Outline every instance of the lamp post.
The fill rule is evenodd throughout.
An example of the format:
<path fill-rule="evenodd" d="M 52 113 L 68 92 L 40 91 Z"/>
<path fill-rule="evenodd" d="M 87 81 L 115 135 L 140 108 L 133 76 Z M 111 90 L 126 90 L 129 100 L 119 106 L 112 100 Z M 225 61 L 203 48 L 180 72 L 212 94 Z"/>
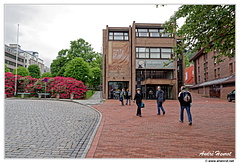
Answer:
<path fill-rule="evenodd" d="M 14 94 L 16 97 L 17 93 L 17 69 L 18 55 L 18 49 L 19 35 L 19 25 L 18 23 L 17 34 L 17 47 L 16 60 L 16 68 L 15 81 L 15 90 Z"/>

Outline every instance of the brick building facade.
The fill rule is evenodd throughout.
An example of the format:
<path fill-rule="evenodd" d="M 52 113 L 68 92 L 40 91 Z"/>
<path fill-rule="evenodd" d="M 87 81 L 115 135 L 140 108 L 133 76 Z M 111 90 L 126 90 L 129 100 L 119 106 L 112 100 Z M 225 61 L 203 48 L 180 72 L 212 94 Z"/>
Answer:
<path fill-rule="evenodd" d="M 196 92 L 203 95 L 204 96 L 208 97 L 227 98 L 227 94 L 233 90 L 235 89 L 235 57 L 232 58 L 224 57 L 224 62 L 217 63 L 215 59 L 212 57 L 218 55 L 217 51 L 207 52 L 209 53 L 203 53 L 203 49 L 202 48 L 191 60 L 189 60 L 194 62 L 194 74 L 195 84 L 192 88 L 191 86 L 192 91 Z"/>
<path fill-rule="evenodd" d="M 183 64 L 182 60 L 174 61 L 166 66 L 165 63 L 168 63 L 170 58 L 174 56 L 173 48 L 177 43 L 177 38 L 163 31 L 162 24 L 138 23 L 133 22 L 133 25 L 128 27 L 106 27 L 103 31 L 103 71 L 102 75 L 103 87 L 103 98 L 108 99 L 118 99 L 119 91 L 123 88 L 129 88 L 134 97 L 136 88 L 141 88 L 145 99 L 155 99 L 156 88 L 160 85 L 165 92 L 167 99 L 176 99 L 180 87 L 183 82 Z"/>

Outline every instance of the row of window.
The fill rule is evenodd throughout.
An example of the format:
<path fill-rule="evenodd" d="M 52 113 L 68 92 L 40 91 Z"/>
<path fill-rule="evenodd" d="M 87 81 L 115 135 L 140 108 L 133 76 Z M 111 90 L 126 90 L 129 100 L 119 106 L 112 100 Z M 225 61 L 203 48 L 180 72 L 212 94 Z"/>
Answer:
<path fill-rule="evenodd" d="M 154 48 L 156 47 L 152 48 L 140 47 L 136 47 L 136 58 L 147 59 L 167 59 L 172 58 L 173 50 L 172 48 Z"/>
<path fill-rule="evenodd" d="M 121 40 L 125 41 L 129 40 L 128 36 L 128 32 L 109 32 L 109 40 Z"/>
<path fill-rule="evenodd" d="M 173 37 L 173 35 L 164 32 L 164 29 L 136 29 L 136 37 L 153 37 L 157 38 L 162 37 Z M 109 40 L 124 41 L 130 40 L 129 39 L 129 35 L 127 31 L 123 32 L 119 31 L 110 31 L 109 34 Z"/>
<path fill-rule="evenodd" d="M 149 70 L 145 71 L 141 70 L 137 70 L 136 73 L 136 81 L 144 81 L 144 80 L 149 78 L 152 79 L 173 79 L 173 71 L 169 71 L 157 70 Z"/>
<path fill-rule="evenodd" d="M 136 37 L 173 37 L 171 34 L 167 33 L 164 32 L 164 29 L 136 29 Z"/>
<path fill-rule="evenodd" d="M 5 52 L 5 56 L 13 59 L 16 60 L 16 56 Z M 23 62 L 24 62 L 24 59 L 18 57 L 18 61 Z"/>
<path fill-rule="evenodd" d="M 8 60 L 5 60 L 5 64 L 9 65 L 16 66 L 16 63 Z M 24 67 L 23 66 L 22 64 L 17 64 L 18 68 L 20 66 Z"/>

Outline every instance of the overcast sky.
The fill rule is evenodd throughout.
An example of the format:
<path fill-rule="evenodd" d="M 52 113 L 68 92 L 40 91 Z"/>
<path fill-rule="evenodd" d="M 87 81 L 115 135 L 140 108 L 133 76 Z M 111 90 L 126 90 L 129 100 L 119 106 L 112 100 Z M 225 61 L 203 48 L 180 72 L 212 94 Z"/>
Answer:
<path fill-rule="evenodd" d="M 5 32 L 4 42 L 8 45 L 13 43 L 17 43 L 17 24 L 19 24 L 19 44 L 23 50 L 35 51 L 39 52 L 39 57 L 43 59 L 45 64 L 49 67 L 53 59 L 55 59 L 58 53 L 62 49 L 66 49 L 70 47 L 70 41 L 76 40 L 81 38 L 90 43 L 96 52 L 101 52 L 102 42 L 102 29 L 105 29 L 107 25 L 111 27 L 127 27 L 135 21 L 137 23 L 164 23 L 181 5 L 168 5 L 156 8 L 155 4 L 149 5 L 75 5 L 32 5 L 22 4 L 18 5 L 10 4 L 4 4 L 4 34 Z"/>

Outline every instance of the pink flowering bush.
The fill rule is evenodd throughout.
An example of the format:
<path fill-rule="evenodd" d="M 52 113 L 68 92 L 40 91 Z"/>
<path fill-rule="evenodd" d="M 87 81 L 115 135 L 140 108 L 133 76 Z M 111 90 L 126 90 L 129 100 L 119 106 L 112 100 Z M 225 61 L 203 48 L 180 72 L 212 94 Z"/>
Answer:
<path fill-rule="evenodd" d="M 11 97 L 14 96 L 15 88 L 15 78 L 16 76 L 10 72 L 6 72 L 5 75 L 5 93 L 7 97 Z M 22 76 L 17 75 L 17 80 Z"/>
<path fill-rule="evenodd" d="M 46 93 L 50 93 L 50 97 L 56 98 L 59 93 L 59 98 L 67 99 L 65 98 L 70 98 L 71 94 L 73 94 L 73 98 L 76 99 L 85 99 L 86 97 L 86 91 L 87 91 L 86 87 L 83 82 L 70 77 L 47 77 L 38 79 L 27 76 L 25 77 L 17 76 L 18 83 L 17 90 L 19 92 L 26 92 L 31 93 L 32 96 L 37 96 L 37 93 L 45 93 L 45 86 L 46 88 Z M 9 97 L 13 96 L 14 95 L 15 87 L 15 77 L 16 76 L 11 73 L 7 72 L 6 74 L 5 72 L 5 94 Z"/>
<path fill-rule="evenodd" d="M 69 77 L 56 77 L 52 78 L 49 78 L 48 81 L 49 83 L 47 87 L 47 92 L 50 92 L 52 96 L 52 97 L 56 97 L 58 93 L 60 96 L 60 98 L 70 98 L 70 94 L 73 94 L 73 98 L 76 99 L 85 99 L 86 97 L 86 91 L 87 91 L 86 87 L 83 83 L 82 81 L 79 81 L 73 78 Z"/>

